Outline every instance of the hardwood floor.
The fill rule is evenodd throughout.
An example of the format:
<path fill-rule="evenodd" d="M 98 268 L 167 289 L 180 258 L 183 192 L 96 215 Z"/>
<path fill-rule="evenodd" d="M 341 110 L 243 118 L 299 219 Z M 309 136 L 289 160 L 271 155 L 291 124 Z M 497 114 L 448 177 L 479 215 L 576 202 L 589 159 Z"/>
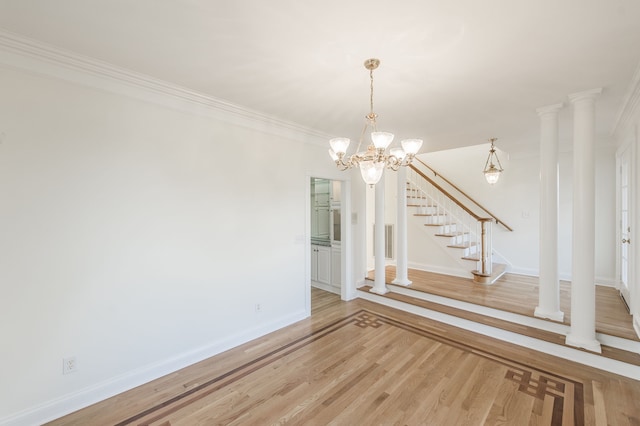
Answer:
<path fill-rule="evenodd" d="M 491 285 L 474 284 L 472 280 L 429 272 L 410 269 L 408 275 L 412 283 L 411 288 L 416 290 L 514 313 L 533 317 L 535 308 L 538 303 L 538 278 L 512 274 L 506 274 Z M 596 331 L 602 333 L 633 340 L 639 341 L 632 324 L 632 317 L 628 312 L 616 289 L 603 286 L 596 286 Z M 560 300 L 561 310 L 565 313 L 563 323 L 569 325 L 571 316 L 570 291 L 570 282 L 560 281 Z M 395 277 L 395 267 L 389 265 L 386 269 L 386 282 L 390 283 Z M 375 278 L 372 271 L 368 278 Z"/>
<path fill-rule="evenodd" d="M 637 425 L 640 421 L 640 383 L 547 355 L 475 334 L 360 299 L 344 303 L 334 294 L 312 288 L 312 316 L 288 327 L 50 423 L 54 425 L 158 425 L 162 426 L 230 424 L 247 425 L 287 424 L 322 425 L 326 424 L 349 425 L 392 424 L 411 425 L 504 424 L 581 425 Z"/>

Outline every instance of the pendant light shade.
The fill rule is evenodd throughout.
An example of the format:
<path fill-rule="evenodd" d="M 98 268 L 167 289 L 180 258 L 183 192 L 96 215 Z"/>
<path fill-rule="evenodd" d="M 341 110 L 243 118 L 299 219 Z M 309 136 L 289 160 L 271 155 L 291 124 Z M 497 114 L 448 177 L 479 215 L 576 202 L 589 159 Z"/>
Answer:
<path fill-rule="evenodd" d="M 364 161 L 359 164 L 360 169 L 363 180 L 369 185 L 375 185 L 379 181 L 382 176 L 384 171 L 385 163 L 383 162 L 378 162 L 371 160 L 367 161 Z"/>
<path fill-rule="evenodd" d="M 486 180 L 490 185 L 494 185 L 499 180 L 501 172 L 504 172 L 496 152 L 495 146 L 494 144 L 497 138 L 490 138 L 491 146 L 487 160 L 485 164 L 485 167 L 483 172 Z M 494 163 L 494 159 L 497 164 L 497 167 Z"/>

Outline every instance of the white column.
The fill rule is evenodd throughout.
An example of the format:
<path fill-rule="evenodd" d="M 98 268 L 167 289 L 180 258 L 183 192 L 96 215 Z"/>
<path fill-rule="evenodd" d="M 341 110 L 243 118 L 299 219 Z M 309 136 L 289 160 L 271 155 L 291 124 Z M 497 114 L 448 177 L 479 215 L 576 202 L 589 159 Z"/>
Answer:
<path fill-rule="evenodd" d="M 391 283 L 407 286 L 412 283 L 408 278 L 408 260 L 407 237 L 407 215 L 406 176 L 407 172 L 406 167 L 401 166 L 398 170 L 397 175 L 397 248 L 396 271 L 396 277 Z"/>
<path fill-rule="evenodd" d="M 539 303 L 534 312 L 534 316 L 562 322 L 565 314 L 560 310 L 560 291 L 558 271 L 558 137 L 558 113 L 564 104 L 560 103 L 536 109 L 540 119 L 540 211 L 539 234 Z"/>
<path fill-rule="evenodd" d="M 574 107 L 573 164 L 573 184 L 572 272 L 571 297 L 571 327 L 566 339 L 566 344 L 601 353 L 600 343 L 596 340 L 595 323 L 595 162 L 595 100 L 603 89 L 599 88 L 568 96 Z"/>
<path fill-rule="evenodd" d="M 380 180 L 376 185 L 375 190 L 375 250 L 374 254 L 375 260 L 375 277 L 374 286 L 371 292 L 379 294 L 384 294 L 388 292 L 385 280 L 385 234 L 384 230 L 385 220 L 385 211 L 384 207 L 385 199 L 385 177 L 384 173 Z"/>

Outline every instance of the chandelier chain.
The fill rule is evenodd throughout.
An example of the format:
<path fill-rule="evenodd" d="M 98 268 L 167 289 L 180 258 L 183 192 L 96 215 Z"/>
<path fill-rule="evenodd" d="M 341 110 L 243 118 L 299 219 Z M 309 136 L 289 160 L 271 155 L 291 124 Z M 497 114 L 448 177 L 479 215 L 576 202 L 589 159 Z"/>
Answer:
<path fill-rule="evenodd" d="M 373 69 L 371 69 L 370 72 L 370 116 L 372 117 L 374 116 L 373 101 L 374 82 L 373 79 Z"/>

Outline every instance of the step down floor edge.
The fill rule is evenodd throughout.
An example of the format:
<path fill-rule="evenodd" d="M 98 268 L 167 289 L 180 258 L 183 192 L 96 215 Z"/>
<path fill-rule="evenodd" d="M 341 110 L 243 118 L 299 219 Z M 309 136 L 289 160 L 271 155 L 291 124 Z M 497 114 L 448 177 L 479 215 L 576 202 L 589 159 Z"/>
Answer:
<path fill-rule="evenodd" d="M 412 304 L 367 291 L 367 287 L 358 288 L 358 297 L 451 325 L 525 347 L 601 369 L 640 381 L 640 366 L 568 346 L 555 343 L 522 334 L 495 326 L 484 324 L 450 314 Z M 417 297 L 413 294 L 408 295 L 417 299 L 470 312 L 504 321 L 535 328 L 545 331 L 566 336 L 569 326 L 562 324 L 521 315 L 434 295 L 424 293 L 425 297 Z M 597 337 L 603 345 L 624 351 L 639 353 L 640 343 L 617 337 L 598 333 Z M 407 287 L 388 285 L 392 288 L 392 293 L 407 295 L 404 290 L 411 292 Z M 545 327 L 540 327 L 540 322 L 544 323 Z"/>

